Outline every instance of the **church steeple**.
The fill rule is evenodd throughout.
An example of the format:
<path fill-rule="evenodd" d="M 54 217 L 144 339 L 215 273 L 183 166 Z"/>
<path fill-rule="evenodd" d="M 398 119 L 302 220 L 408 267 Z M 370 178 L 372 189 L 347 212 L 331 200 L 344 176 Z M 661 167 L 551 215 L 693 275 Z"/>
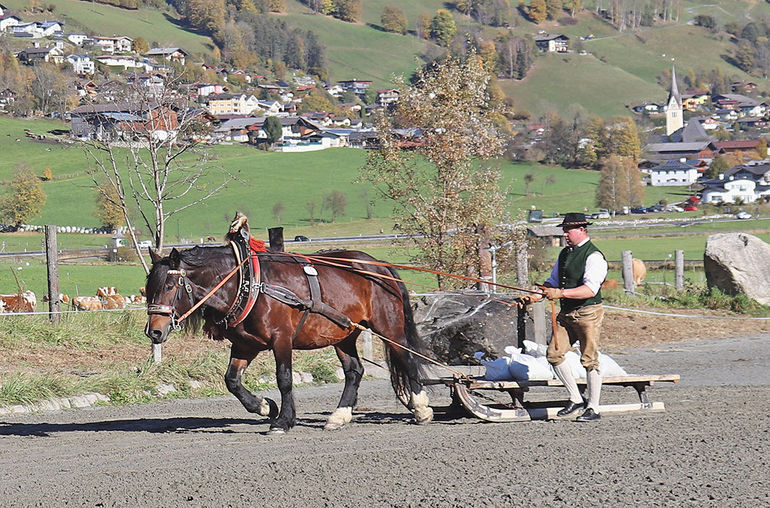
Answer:
<path fill-rule="evenodd" d="M 683 109 L 681 97 L 678 88 L 675 72 L 675 69 L 672 65 L 672 83 L 666 109 L 666 135 L 669 136 L 674 132 L 682 128 L 683 126 Z"/>

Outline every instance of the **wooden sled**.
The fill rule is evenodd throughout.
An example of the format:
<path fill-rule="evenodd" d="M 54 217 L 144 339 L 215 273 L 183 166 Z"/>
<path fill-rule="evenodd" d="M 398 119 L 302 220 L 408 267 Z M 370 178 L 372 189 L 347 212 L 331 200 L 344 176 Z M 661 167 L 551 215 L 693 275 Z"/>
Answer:
<path fill-rule="evenodd" d="M 475 377 L 468 377 L 455 376 L 423 380 L 426 385 L 438 385 L 443 384 L 449 387 L 455 405 L 460 405 L 472 415 L 485 421 L 498 422 L 507 422 L 556 419 L 558 411 L 564 407 L 567 401 L 531 402 L 524 403 L 524 394 L 530 387 L 543 386 L 564 387 L 558 379 L 535 381 L 491 381 Z M 599 412 L 603 414 L 612 414 L 636 411 L 652 411 L 659 412 L 666 411 L 663 402 L 650 402 L 647 389 L 657 382 L 679 382 L 680 376 L 676 374 L 669 375 L 634 375 L 603 378 L 603 386 L 614 385 L 635 388 L 640 401 L 636 403 L 600 405 Z M 512 402 L 503 404 L 483 395 L 483 391 L 491 391 L 508 392 Z M 585 388 L 586 379 L 577 379 L 579 388 Z"/>

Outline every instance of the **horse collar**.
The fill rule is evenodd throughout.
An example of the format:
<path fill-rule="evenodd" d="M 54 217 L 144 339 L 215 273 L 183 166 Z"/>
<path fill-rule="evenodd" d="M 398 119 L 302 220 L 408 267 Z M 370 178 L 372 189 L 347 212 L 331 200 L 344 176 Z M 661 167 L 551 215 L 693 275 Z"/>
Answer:
<path fill-rule="evenodd" d="M 234 327 L 243 322 L 253 308 L 259 294 L 261 273 L 258 254 L 261 250 L 252 240 L 247 232 L 241 229 L 239 234 L 235 234 L 231 242 L 237 265 L 241 263 L 244 258 L 249 258 L 239 270 L 239 283 L 236 298 L 222 321 L 226 327 Z"/>

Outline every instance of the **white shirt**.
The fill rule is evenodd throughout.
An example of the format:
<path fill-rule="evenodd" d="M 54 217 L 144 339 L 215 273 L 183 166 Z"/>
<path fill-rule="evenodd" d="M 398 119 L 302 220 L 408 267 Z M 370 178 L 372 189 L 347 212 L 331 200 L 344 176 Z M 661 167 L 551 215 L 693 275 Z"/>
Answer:
<path fill-rule="evenodd" d="M 599 290 L 607 275 L 608 269 L 608 265 L 604 257 L 601 252 L 596 251 L 590 254 L 587 258 L 583 279 L 583 283 L 591 289 L 595 295 Z M 558 258 L 552 269 L 551 275 L 545 282 L 556 288 L 559 288 L 559 263 Z M 591 238 L 587 238 L 576 246 L 578 247 L 584 245 Z"/>

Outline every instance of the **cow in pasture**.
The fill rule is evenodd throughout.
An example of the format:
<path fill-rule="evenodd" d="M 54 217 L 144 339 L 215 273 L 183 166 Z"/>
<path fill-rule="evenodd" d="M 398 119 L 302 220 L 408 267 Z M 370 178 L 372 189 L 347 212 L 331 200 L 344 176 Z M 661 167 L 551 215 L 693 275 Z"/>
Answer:
<path fill-rule="evenodd" d="M 645 279 L 647 271 L 646 267 L 643 261 L 639 259 L 632 259 L 633 277 L 634 285 L 639 285 Z"/>
<path fill-rule="evenodd" d="M 69 304 L 71 300 L 69 296 L 65 294 L 61 293 L 59 293 L 58 298 L 59 302 L 63 304 Z M 46 293 L 41 300 L 44 302 L 46 302 L 50 301 L 50 297 Z"/>
<path fill-rule="evenodd" d="M 72 304 L 75 310 L 86 311 L 102 310 L 103 306 L 102 302 L 99 298 L 95 297 L 85 296 L 80 296 L 72 298 Z"/>
<path fill-rule="evenodd" d="M 36 309 L 37 300 L 35 295 L 32 291 L 28 290 L 21 293 L 6 295 L 0 295 L 0 298 L 3 302 L 4 312 L 14 313 L 17 312 L 34 312 Z"/>
<path fill-rule="evenodd" d="M 118 294 L 111 294 L 106 297 L 103 305 L 105 309 L 121 309 L 125 308 L 125 299 L 122 295 Z"/>
<path fill-rule="evenodd" d="M 606 279 L 601 285 L 601 289 L 604 290 L 616 289 L 620 286 L 617 279 Z"/>
<path fill-rule="evenodd" d="M 111 286 L 99 287 L 96 293 L 96 296 L 102 299 L 105 299 L 109 296 L 118 294 L 117 287 Z"/>
<path fill-rule="evenodd" d="M 130 295 L 128 298 L 128 302 L 132 304 L 134 304 L 141 305 L 146 304 L 146 297 L 141 295 Z"/>

